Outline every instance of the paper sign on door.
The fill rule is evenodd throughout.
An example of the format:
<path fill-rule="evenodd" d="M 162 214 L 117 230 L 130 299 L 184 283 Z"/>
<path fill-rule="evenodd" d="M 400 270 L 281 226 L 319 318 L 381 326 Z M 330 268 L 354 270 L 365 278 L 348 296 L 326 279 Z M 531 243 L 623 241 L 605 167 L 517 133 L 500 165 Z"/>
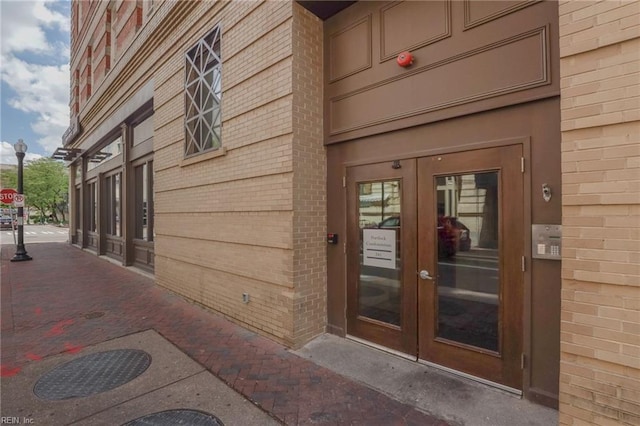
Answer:
<path fill-rule="evenodd" d="M 396 230 L 372 229 L 363 229 L 363 265 L 392 269 L 396 269 Z"/>

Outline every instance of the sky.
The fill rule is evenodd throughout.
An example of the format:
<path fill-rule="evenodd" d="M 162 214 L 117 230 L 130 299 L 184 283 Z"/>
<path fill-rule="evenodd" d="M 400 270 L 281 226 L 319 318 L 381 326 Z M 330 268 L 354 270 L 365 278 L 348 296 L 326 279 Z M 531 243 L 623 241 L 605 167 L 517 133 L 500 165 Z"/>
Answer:
<path fill-rule="evenodd" d="M 18 164 L 13 146 L 21 138 L 28 146 L 25 161 L 50 156 L 56 148 L 62 145 L 61 137 L 69 125 L 69 96 L 70 92 L 69 53 L 69 30 L 70 0 L 0 0 L 0 98 L 0 164 Z"/>

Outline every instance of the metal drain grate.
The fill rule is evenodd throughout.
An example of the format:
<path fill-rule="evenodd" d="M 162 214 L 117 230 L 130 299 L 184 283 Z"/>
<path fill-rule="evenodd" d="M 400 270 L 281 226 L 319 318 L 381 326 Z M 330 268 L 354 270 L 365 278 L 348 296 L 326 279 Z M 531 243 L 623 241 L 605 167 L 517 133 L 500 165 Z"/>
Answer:
<path fill-rule="evenodd" d="M 216 416 L 200 411 L 184 409 L 179 409 L 160 412 L 144 416 L 127 423 L 122 426 L 166 426 L 182 425 L 197 426 L 224 426 L 222 422 Z"/>
<path fill-rule="evenodd" d="M 46 400 L 63 400 L 89 396 L 116 388 L 134 379 L 143 373 L 150 366 L 151 358 L 149 354 L 141 350 L 122 349 L 90 354 L 79 358 L 57 367 L 43 375 L 34 386 L 34 392 L 37 397 Z"/>

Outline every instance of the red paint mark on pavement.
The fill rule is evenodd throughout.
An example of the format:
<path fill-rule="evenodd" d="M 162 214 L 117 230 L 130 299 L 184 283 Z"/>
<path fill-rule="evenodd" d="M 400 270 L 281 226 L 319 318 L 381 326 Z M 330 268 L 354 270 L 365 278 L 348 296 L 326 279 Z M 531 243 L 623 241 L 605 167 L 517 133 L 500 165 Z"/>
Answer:
<path fill-rule="evenodd" d="M 0 365 L 0 377 L 11 377 L 16 375 L 21 371 L 21 367 L 16 367 L 12 368 L 8 366 L 4 365 Z"/>
<path fill-rule="evenodd" d="M 40 307 L 36 307 L 35 310 L 35 315 L 40 315 L 42 312 L 42 308 Z"/>
<path fill-rule="evenodd" d="M 65 327 L 74 323 L 74 321 L 70 319 L 66 319 L 59 322 L 51 328 L 47 334 L 44 336 L 49 337 L 63 334 L 64 332 L 64 327 Z"/>
<path fill-rule="evenodd" d="M 25 355 L 27 359 L 34 361 L 38 361 L 42 360 L 42 357 L 36 354 L 30 353 L 29 353 Z"/>
<path fill-rule="evenodd" d="M 82 346 L 77 345 L 73 345 L 67 342 L 65 342 L 64 347 L 66 352 L 73 354 L 80 352 L 83 348 Z"/>

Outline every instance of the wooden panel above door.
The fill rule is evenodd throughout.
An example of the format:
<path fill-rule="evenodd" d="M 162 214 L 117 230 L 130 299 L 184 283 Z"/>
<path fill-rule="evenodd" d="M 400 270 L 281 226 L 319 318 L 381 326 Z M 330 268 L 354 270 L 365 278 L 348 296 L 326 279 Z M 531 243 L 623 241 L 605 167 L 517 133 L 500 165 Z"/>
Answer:
<path fill-rule="evenodd" d="M 559 95 L 559 64 L 555 59 L 559 56 L 557 28 L 558 22 L 558 6 L 556 2 L 523 1 L 477 3 L 444 0 L 424 2 L 358 2 L 325 21 L 325 82 L 326 144 L 330 144 L 531 101 Z M 400 67 L 395 59 L 404 50 L 411 52 L 415 61 L 408 67 Z"/>

